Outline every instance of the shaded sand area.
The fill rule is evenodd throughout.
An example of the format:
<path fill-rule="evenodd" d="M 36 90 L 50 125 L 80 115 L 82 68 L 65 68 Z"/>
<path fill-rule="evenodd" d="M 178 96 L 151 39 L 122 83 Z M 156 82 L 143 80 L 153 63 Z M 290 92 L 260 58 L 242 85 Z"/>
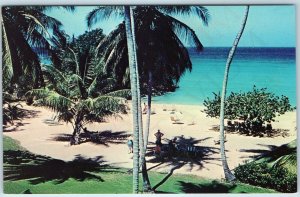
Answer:
<path fill-rule="evenodd" d="M 218 132 L 211 129 L 219 123 L 218 119 L 208 118 L 205 113 L 201 112 L 204 107 L 193 105 L 162 105 L 154 104 L 153 107 L 155 114 L 151 115 L 151 124 L 147 157 L 147 166 L 150 170 L 164 172 L 174 171 L 176 173 L 192 174 L 208 178 L 219 179 L 224 177 L 220 159 L 219 146 L 213 141 L 218 140 Z M 85 142 L 76 146 L 70 146 L 68 140 L 73 130 L 71 124 L 59 123 L 53 120 L 55 113 L 45 108 L 28 106 L 23 103 L 23 108 L 30 111 L 27 117 L 18 123 L 18 127 L 10 127 L 4 128 L 4 135 L 8 136 L 20 141 L 21 145 L 31 152 L 36 154 L 49 156 L 58 159 L 69 161 L 73 160 L 77 156 L 95 159 L 102 157 L 107 164 L 112 166 L 130 168 L 132 167 L 132 154 L 128 154 L 128 149 L 126 143 L 126 138 L 132 129 L 132 113 L 118 117 L 108 118 L 106 123 L 95 123 L 87 125 L 87 129 L 92 132 L 101 131 L 105 139 L 102 143 Z M 289 112 L 284 115 L 277 117 L 272 128 L 288 130 L 288 136 L 264 137 L 254 137 L 230 133 L 225 137 L 227 138 L 226 147 L 229 167 L 232 169 L 245 161 L 262 154 L 276 147 L 296 139 L 296 112 Z M 177 135 L 179 141 L 196 146 L 201 152 L 196 158 L 175 158 L 162 162 L 154 158 L 152 152 L 155 140 L 154 133 L 159 129 L 165 134 L 162 138 L 171 139 Z M 171 120 L 171 116 L 180 119 L 179 124 L 174 124 Z M 144 122 L 147 117 L 144 115 Z M 167 140 L 162 142 L 167 144 Z"/>

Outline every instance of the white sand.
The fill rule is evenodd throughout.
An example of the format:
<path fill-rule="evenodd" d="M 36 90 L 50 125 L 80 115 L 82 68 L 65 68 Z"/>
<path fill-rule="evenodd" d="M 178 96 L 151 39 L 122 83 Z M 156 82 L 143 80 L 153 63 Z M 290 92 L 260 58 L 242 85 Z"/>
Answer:
<path fill-rule="evenodd" d="M 185 164 L 180 168 L 175 170 L 174 173 L 181 173 L 197 175 L 203 177 L 219 179 L 224 177 L 219 152 L 219 145 L 215 145 L 214 140 L 218 140 L 218 132 L 210 130 L 213 126 L 218 124 L 218 119 L 208 118 L 205 113 L 201 112 L 204 107 L 192 105 L 159 105 L 157 104 L 152 106 L 156 113 L 151 116 L 151 124 L 149 140 L 150 146 L 155 140 L 154 133 L 159 129 L 165 134 L 163 138 L 171 139 L 176 136 L 182 136 L 187 139 L 192 138 L 195 140 L 200 140 L 196 145 L 204 150 L 206 155 L 194 161 L 190 160 L 178 162 Z M 43 121 L 53 118 L 54 113 L 44 108 L 28 106 L 23 105 L 25 109 L 37 111 L 37 117 L 27 118 L 22 121 L 23 125 L 18 127 L 14 132 L 4 132 L 4 135 L 8 136 L 20 141 L 21 145 L 33 153 L 48 156 L 67 161 L 72 160 L 78 155 L 88 158 L 94 158 L 101 155 L 108 164 L 115 166 L 128 168 L 132 167 L 132 154 L 128 154 L 126 142 L 122 144 L 109 144 L 106 146 L 89 142 L 74 146 L 70 146 L 68 142 L 56 141 L 52 138 L 60 134 L 72 134 L 72 126 L 64 123 L 50 126 Z M 275 123 L 272 124 L 273 128 L 290 129 L 288 137 L 263 138 L 239 135 L 237 134 L 227 134 L 227 138 L 226 147 L 229 167 L 232 169 L 245 161 L 258 154 L 263 150 L 269 150 L 269 146 L 279 146 L 296 139 L 296 112 L 289 112 L 284 115 L 277 118 Z M 132 114 L 122 115 L 122 119 L 109 118 L 107 123 L 96 123 L 87 125 L 88 130 L 97 131 L 111 130 L 112 132 L 123 131 L 129 133 L 132 129 Z M 168 171 L 179 163 L 166 162 L 150 170 L 169 172 Z M 172 109 L 183 113 L 179 116 L 184 124 L 172 124 L 170 117 L 170 113 Z M 155 166 L 160 163 L 147 162 L 148 168 Z M 195 125 L 188 125 L 194 121 Z M 150 161 L 153 157 L 147 157 Z M 167 108 L 167 112 L 162 110 Z M 143 116 L 144 120 L 147 116 Z"/>

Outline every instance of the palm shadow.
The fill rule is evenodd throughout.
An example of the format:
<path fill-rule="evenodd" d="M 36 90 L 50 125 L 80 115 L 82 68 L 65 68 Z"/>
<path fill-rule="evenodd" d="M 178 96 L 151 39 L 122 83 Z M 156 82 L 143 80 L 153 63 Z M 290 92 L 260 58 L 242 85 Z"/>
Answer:
<path fill-rule="evenodd" d="M 101 182 L 105 181 L 97 174 L 100 172 L 108 172 L 115 171 L 119 168 L 114 168 L 108 165 L 102 160 L 102 156 L 99 156 L 92 159 L 87 159 L 81 156 L 82 155 L 77 155 L 73 161 L 65 161 L 51 158 L 46 156 L 38 155 L 33 154 L 27 151 L 13 151 L 4 151 L 4 164 L 3 168 L 4 176 L 4 180 L 7 181 L 28 180 L 32 184 L 37 184 L 52 181 L 56 184 L 59 184 L 64 182 L 71 178 L 80 181 L 88 180 L 93 179 Z"/>
<path fill-rule="evenodd" d="M 20 129 L 18 128 L 30 123 L 25 123 L 24 124 L 23 119 L 29 119 L 33 118 L 38 117 L 38 114 L 42 111 L 34 110 L 29 110 L 21 108 L 18 108 L 18 110 L 19 110 L 17 119 L 12 120 L 11 124 L 3 124 L 3 132 L 11 132 L 24 131 L 24 129 Z"/>
<path fill-rule="evenodd" d="M 110 130 L 107 130 L 103 131 L 91 131 L 85 132 L 80 134 L 80 143 L 84 143 L 89 142 L 100 145 L 109 146 L 109 144 L 123 144 L 127 141 L 126 140 L 130 135 L 125 131 L 116 131 L 114 132 Z M 70 134 L 59 134 L 50 139 L 50 140 L 66 142 L 70 142 L 72 135 Z"/>
<path fill-rule="evenodd" d="M 151 167 L 151 169 L 155 168 L 159 168 L 160 165 L 165 164 L 164 167 L 170 167 L 171 169 L 169 173 L 159 182 L 152 188 L 155 190 L 169 179 L 175 170 L 187 165 L 191 171 L 195 168 L 199 170 L 203 169 L 205 164 L 212 163 L 211 160 L 220 160 L 211 156 L 219 152 L 219 148 L 197 145 L 200 143 L 207 140 L 211 139 L 210 137 L 202 139 L 196 139 L 191 137 L 186 139 L 184 136 L 178 136 L 177 147 L 178 147 L 176 153 L 173 155 L 168 155 L 168 153 L 164 156 L 160 157 L 153 157 L 153 149 L 154 149 L 153 145 L 148 148 L 146 156 L 151 157 L 147 161 L 147 163 L 152 163 L 156 164 L 155 167 Z M 168 152 L 168 145 L 164 143 L 162 147 L 162 152 L 164 151 Z M 215 163 L 214 163 L 216 165 L 220 165 Z"/>
<path fill-rule="evenodd" d="M 237 186 L 234 184 L 229 184 L 221 183 L 217 181 L 213 181 L 208 183 L 196 184 L 187 182 L 179 181 L 181 191 L 185 193 L 229 193 Z"/>
<path fill-rule="evenodd" d="M 177 136 L 177 145 L 178 149 L 174 155 L 168 155 L 168 143 L 163 144 L 162 149 L 162 157 L 155 157 L 153 153 L 154 148 L 153 143 L 149 143 L 153 145 L 148 146 L 146 156 L 151 158 L 147 160 L 147 163 L 153 163 L 157 164 L 162 162 L 168 166 L 175 167 L 184 163 L 184 165 L 189 165 L 190 170 L 195 168 L 199 168 L 197 170 L 204 168 L 204 164 L 209 163 L 213 160 L 219 160 L 219 158 L 213 158 L 212 155 L 219 152 L 219 148 L 205 146 L 197 145 L 204 141 L 211 139 L 211 137 L 206 138 L 202 139 L 196 139 L 192 137 L 186 138 L 183 136 Z M 189 152 L 189 148 L 192 149 Z"/>
<path fill-rule="evenodd" d="M 263 158 L 269 162 L 274 161 L 283 156 L 286 155 L 290 154 L 297 151 L 297 147 L 289 147 L 288 143 L 280 146 L 270 145 L 260 144 L 256 144 L 259 146 L 265 147 L 268 149 L 240 149 L 240 152 L 254 153 L 255 155 L 251 157 L 254 159 L 258 159 Z"/>

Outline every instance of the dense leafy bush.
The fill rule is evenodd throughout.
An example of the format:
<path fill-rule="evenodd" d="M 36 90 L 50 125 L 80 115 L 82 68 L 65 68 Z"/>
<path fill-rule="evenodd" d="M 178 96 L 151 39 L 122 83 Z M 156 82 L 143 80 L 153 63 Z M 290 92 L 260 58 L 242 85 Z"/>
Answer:
<path fill-rule="evenodd" d="M 247 164 L 239 166 L 235 169 L 235 175 L 237 179 L 238 180 L 245 183 L 266 188 L 269 188 L 274 189 L 281 192 L 292 193 L 297 192 L 297 174 L 291 173 L 286 169 L 284 168 L 279 167 L 275 168 L 269 168 L 266 162 L 258 163 L 252 162 Z"/>
<path fill-rule="evenodd" d="M 259 132 L 267 130 L 267 129 L 271 130 L 271 126 L 268 128 L 267 127 L 263 128 L 263 123 L 271 123 L 275 117 L 293 109 L 290 104 L 288 97 L 284 96 L 279 97 L 272 93 L 268 92 L 266 88 L 258 89 L 254 86 L 252 91 L 247 92 L 243 93 L 232 93 L 225 99 L 225 119 L 232 120 L 239 119 L 243 121 L 242 125 L 238 125 L 240 131 L 250 133 L 250 132 L 254 135 L 258 134 Z M 219 117 L 220 111 L 220 94 L 214 93 L 214 99 L 207 98 L 204 102 L 204 106 L 207 108 L 203 111 L 210 117 Z"/>

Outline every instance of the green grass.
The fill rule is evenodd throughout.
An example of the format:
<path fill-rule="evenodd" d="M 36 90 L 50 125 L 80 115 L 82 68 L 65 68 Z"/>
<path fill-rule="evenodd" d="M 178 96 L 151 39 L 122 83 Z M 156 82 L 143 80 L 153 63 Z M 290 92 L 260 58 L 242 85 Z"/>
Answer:
<path fill-rule="evenodd" d="M 100 163 L 101 165 L 85 158 L 78 158 L 71 162 L 67 162 L 40 155 L 35 155 L 25 150 L 14 140 L 5 136 L 3 141 L 4 147 L 4 193 L 13 194 L 22 193 L 26 191 L 35 194 L 101 194 L 132 193 L 132 176 L 127 169 L 120 168 L 116 168 Z M 233 184 L 223 183 L 218 181 L 200 178 L 196 176 L 188 175 L 183 175 L 173 174 L 155 190 L 158 193 L 272 193 L 276 191 L 239 183 Z M 162 181 L 167 175 L 166 173 L 150 172 L 149 175 L 153 187 Z"/>
<path fill-rule="evenodd" d="M 12 138 L 5 136 L 3 136 L 3 151 L 16 150 L 25 150 L 21 145 L 20 147 L 20 143 L 17 141 L 12 139 Z"/>

